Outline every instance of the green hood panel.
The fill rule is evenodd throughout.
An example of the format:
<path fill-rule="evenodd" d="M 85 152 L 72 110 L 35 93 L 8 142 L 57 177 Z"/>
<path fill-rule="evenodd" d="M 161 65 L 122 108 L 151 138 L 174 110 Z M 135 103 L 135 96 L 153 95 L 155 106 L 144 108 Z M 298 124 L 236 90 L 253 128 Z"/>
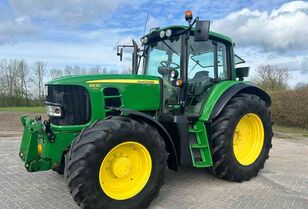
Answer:
<path fill-rule="evenodd" d="M 154 111 L 159 110 L 160 106 L 161 90 L 160 79 L 154 76 L 134 75 L 81 75 L 77 76 L 72 76 L 62 77 L 51 81 L 46 84 L 49 85 L 75 85 L 82 86 L 86 89 L 90 96 L 92 117 L 90 123 L 98 119 L 102 119 L 106 116 L 106 112 L 105 107 L 108 106 L 108 101 L 113 100 L 119 100 L 120 98 L 121 107 L 127 108 L 139 111 Z M 120 94 L 116 96 L 112 95 L 104 95 L 104 88 L 117 88 Z"/>

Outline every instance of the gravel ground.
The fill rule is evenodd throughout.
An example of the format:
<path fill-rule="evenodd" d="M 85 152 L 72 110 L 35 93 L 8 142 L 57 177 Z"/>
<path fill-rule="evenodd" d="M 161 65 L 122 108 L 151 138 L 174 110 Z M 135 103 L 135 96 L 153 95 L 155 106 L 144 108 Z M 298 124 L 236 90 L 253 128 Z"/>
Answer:
<path fill-rule="evenodd" d="M 308 164 L 307 160 L 308 152 L 308 139 L 290 134 L 284 134 L 278 133 L 273 140 L 273 147 L 270 154 L 270 158 L 267 162 L 265 168 L 261 171 L 257 177 L 248 182 L 238 183 L 230 182 L 218 179 L 211 175 L 207 170 L 182 167 L 179 172 L 168 171 L 166 178 L 165 184 L 162 188 L 158 198 L 152 202 L 150 209 L 178 209 L 229 208 L 308 208 Z M 16 124 L 9 130 L 4 131 L 2 126 L 5 122 L 4 116 L 0 114 L 0 127 L 2 127 L 2 133 L 0 129 L 0 209 L 24 208 L 69 209 L 79 208 L 72 199 L 66 187 L 63 177 L 52 171 L 33 173 L 26 172 L 23 163 L 18 156 L 18 152 L 20 141 L 20 134 L 21 128 L 17 122 L 9 122 L 9 124 Z"/>

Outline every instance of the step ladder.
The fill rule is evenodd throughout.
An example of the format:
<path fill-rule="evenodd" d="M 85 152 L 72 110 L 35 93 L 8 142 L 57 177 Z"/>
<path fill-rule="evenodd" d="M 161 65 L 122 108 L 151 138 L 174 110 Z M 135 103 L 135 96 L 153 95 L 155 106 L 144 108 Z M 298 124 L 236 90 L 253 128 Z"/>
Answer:
<path fill-rule="evenodd" d="M 212 166 L 212 161 L 210 149 L 208 141 L 208 139 L 205 127 L 203 122 L 199 121 L 197 121 L 194 125 L 190 125 L 189 132 L 189 134 L 192 134 L 196 136 L 194 137 L 190 137 L 190 151 L 193 164 L 194 167 L 201 168 L 208 167 Z"/>

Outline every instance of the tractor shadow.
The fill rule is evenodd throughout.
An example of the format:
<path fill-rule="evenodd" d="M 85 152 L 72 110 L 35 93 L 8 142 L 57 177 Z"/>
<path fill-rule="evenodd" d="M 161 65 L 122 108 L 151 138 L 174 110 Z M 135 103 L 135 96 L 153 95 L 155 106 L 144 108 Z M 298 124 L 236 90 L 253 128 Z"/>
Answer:
<path fill-rule="evenodd" d="M 148 209 L 161 209 L 198 208 L 203 204 L 201 200 L 211 197 L 214 199 L 217 197 L 215 193 L 224 193 L 227 184 L 229 187 L 233 187 L 238 184 L 230 182 L 218 178 L 213 175 L 210 169 L 202 168 L 196 168 L 184 166 L 181 166 L 177 172 L 169 170 L 167 170 L 164 184 L 160 191 L 159 195 L 152 203 Z"/>
<path fill-rule="evenodd" d="M 198 183 L 205 184 L 209 185 L 207 184 L 213 183 L 211 184 L 216 184 L 219 182 L 224 183 L 228 182 L 227 181 L 219 179 L 213 175 L 210 169 L 211 168 L 197 168 L 186 166 L 180 166 L 178 171 L 176 172 L 168 169 L 166 173 L 165 186 L 171 186 L 175 184 L 183 184 L 192 185 Z"/>

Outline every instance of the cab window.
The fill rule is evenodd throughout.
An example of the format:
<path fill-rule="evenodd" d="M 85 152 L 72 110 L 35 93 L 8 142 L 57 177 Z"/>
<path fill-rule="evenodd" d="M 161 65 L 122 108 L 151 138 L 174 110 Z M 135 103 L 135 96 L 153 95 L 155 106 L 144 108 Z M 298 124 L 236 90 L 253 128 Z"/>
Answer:
<path fill-rule="evenodd" d="M 226 48 L 225 44 L 215 41 L 210 40 L 203 42 L 195 42 L 192 37 L 189 41 L 189 53 L 188 76 L 188 98 L 189 98 L 187 111 L 191 114 L 199 114 L 201 110 L 202 105 L 206 95 L 212 85 L 214 84 L 213 79 L 225 80 L 228 79 L 227 62 L 227 55 Z M 214 44 L 217 44 L 217 59 L 218 71 L 216 76 L 214 70 L 215 62 L 215 48 L 216 48 Z"/>
<path fill-rule="evenodd" d="M 199 75 L 205 75 L 210 78 L 215 78 L 214 71 L 214 53 L 215 48 L 213 42 L 214 41 L 199 42 L 195 42 L 192 37 L 189 42 L 189 56 L 188 75 L 188 79 L 192 79 Z M 226 47 L 223 43 L 217 42 L 218 76 L 219 80 L 224 80 L 228 78 L 227 69 L 226 51 Z"/>

